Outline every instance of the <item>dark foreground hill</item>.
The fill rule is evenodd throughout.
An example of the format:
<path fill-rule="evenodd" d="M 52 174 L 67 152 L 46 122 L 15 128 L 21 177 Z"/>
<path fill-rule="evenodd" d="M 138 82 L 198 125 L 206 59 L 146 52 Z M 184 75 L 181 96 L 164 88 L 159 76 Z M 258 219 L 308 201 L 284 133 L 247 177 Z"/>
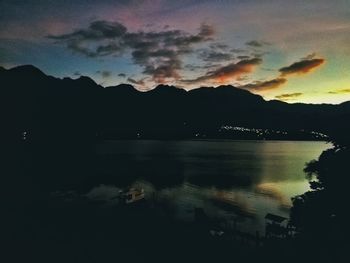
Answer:
<path fill-rule="evenodd" d="M 75 80 L 68 78 L 60 79 L 48 76 L 33 66 L 21 66 L 7 70 L 2 68 L 0 74 L 2 104 L 4 108 L 6 127 L 12 131 L 6 135 L 14 139 L 41 140 L 58 140 L 62 138 L 70 140 L 86 140 L 98 136 L 105 138 L 147 138 L 170 139 L 207 138 L 238 138 L 314 139 L 299 133 L 302 131 L 315 131 L 331 135 L 337 132 L 345 132 L 349 130 L 350 102 L 343 103 L 339 105 L 319 104 L 290 104 L 279 101 L 265 101 L 262 97 L 231 86 L 220 86 L 216 88 L 202 87 L 188 92 L 173 86 L 160 85 L 148 92 L 139 92 L 130 85 L 124 84 L 112 87 L 101 87 L 88 77 L 81 77 Z M 237 134 L 237 127 L 246 127 L 245 134 Z M 258 128 L 252 132 L 261 136 L 252 135 L 250 128 Z M 289 136 L 278 136 L 289 132 Z"/>

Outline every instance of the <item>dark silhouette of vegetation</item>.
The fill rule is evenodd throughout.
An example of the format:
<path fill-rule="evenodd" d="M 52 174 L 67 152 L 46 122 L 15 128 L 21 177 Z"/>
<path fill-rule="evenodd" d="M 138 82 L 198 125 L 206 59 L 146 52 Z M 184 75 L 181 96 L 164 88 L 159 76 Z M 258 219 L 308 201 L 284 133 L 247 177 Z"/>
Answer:
<path fill-rule="evenodd" d="M 350 243 L 349 239 L 350 229 L 350 215 L 348 209 L 348 194 L 350 182 L 349 172 L 350 150 L 350 146 L 347 134 L 350 130 L 343 130 L 332 137 L 333 147 L 325 151 L 319 156 L 318 160 L 313 160 L 308 163 L 304 170 L 310 180 L 310 186 L 311 190 L 293 199 L 293 206 L 291 210 L 291 223 L 297 227 L 298 234 L 297 237 L 300 246 L 304 246 L 315 259 L 319 259 L 322 262 L 344 262 L 345 257 L 349 259 L 347 250 Z"/>

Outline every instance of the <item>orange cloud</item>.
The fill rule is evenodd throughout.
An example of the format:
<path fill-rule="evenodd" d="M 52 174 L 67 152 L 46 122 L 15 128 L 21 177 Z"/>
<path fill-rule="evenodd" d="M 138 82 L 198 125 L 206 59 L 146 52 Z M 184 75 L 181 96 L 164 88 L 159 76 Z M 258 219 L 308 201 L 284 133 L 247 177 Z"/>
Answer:
<path fill-rule="evenodd" d="M 266 81 L 259 81 L 252 83 L 251 83 L 238 87 L 244 89 L 259 91 L 262 91 L 274 89 L 278 88 L 287 82 L 287 79 L 283 78 L 278 78 L 274 79 Z"/>
<path fill-rule="evenodd" d="M 325 61 L 325 59 L 321 58 L 316 58 L 314 59 L 307 59 L 296 62 L 286 67 L 279 69 L 279 71 L 283 77 L 290 75 L 297 74 L 304 74 L 308 73 L 312 70 L 318 67 L 324 63 Z"/>
<path fill-rule="evenodd" d="M 250 73 L 254 70 L 256 66 L 262 63 L 262 60 L 259 58 L 254 58 L 252 59 L 248 59 L 242 60 L 236 63 L 232 63 L 212 71 L 207 72 L 204 76 L 201 76 L 195 79 L 187 80 L 182 80 L 182 82 L 188 84 L 192 84 L 206 81 L 210 81 L 221 84 L 225 83 L 229 81 L 234 80 L 240 77 L 245 74 Z"/>

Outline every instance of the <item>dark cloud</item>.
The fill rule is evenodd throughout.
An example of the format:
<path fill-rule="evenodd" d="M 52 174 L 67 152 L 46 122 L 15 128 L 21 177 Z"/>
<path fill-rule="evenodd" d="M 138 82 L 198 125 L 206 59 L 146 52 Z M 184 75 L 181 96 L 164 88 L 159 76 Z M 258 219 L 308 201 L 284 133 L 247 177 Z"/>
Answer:
<path fill-rule="evenodd" d="M 49 38 L 60 40 L 97 40 L 114 39 L 120 37 L 125 34 L 127 30 L 125 26 L 118 22 L 98 21 L 93 21 L 87 29 L 80 29 L 68 34 L 58 35 L 54 36 L 54 35 L 49 36 Z"/>
<path fill-rule="evenodd" d="M 81 76 L 82 74 L 78 71 L 76 71 L 76 73 L 75 71 L 73 75 L 76 76 Z"/>
<path fill-rule="evenodd" d="M 96 21 L 91 23 L 87 29 L 80 29 L 68 34 L 48 37 L 59 42 L 65 43 L 67 47 L 77 53 L 90 57 L 101 57 L 111 55 L 120 55 L 127 51 L 131 52 L 133 62 L 144 68 L 143 73 L 151 76 L 154 81 L 158 83 L 163 83 L 169 80 L 180 79 L 178 71 L 182 68 L 182 64 L 181 55 L 192 52 L 192 45 L 212 40 L 214 30 L 210 25 L 202 24 L 197 34 L 189 34 L 180 30 L 168 30 L 156 32 L 152 31 L 148 32 L 141 31 L 135 32 L 129 32 L 125 26 L 117 22 L 100 21 Z"/>
<path fill-rule="evenodd" d="M 195 35 L 191 35 L 179 30 L 175 30 L 158 32 L 154 32 L 131 34 L 127 38 L 129 46 L 133 47 L 132 55 L 134 63 L 144 67 L 143 74 L 151 75 L 153 80 L 158 83 L 164 83 L 169 79 L 173 79 L 177 80 L 180 79 L 179 71 L 182 67 L 181 55 L 188 53 L 192 51 L 191 46 L 194 44 L 209 41 L 214 32 L 211 26 L 206 25 L 202 25 L 199 30 L 199 33 Z"/>
<path fill-rule="evenodd" d="M 350 89 L 337 89 L 339 90 L 329 91 L 328 94 L 345 94 L 350 93 Z"/>
<path fill-rule="evenodd" d="M 103 78 L 107 78 L 111 76 L 112 74 L 112 72 L 111 71 L 103 70 L 101 71 L 96 71 L 96 73 L 101 75 Z"/>
<path fill-rule="evenodd" d="M 280 72 L 282 76 L 286 76 L 294 74 L 305 74 L 318 67 L 324 63 L 326 61 L 325 60 L 321 58 L 317 58 L 315 59 L 311 59 L 303 60 L 294 63 L 289 66 L 279 69 L 279 73 Z"/>
<path fill-rule="evenodd" d="M 96 57 L 97 55 L 97 53 L 84 46 L 79 42 L 81 41 L 72 40 L 68 40 L 66 44 L 67 48 L 73 51 L 73 52 L 82 54 L 88 57 Z"/>
<path fill-rule="evenodd" d="M 208 62 L 215 62 L 228 61 L 233 59 L 234 57 L 232 53 L 224 52 L 219 52 L 211 50 L 202 50 L 198 55 L 201 60 Z"/>
<path fill-rule="evenodd" d="M 257 91 L 261 91 L 270 90 L 278 88 L 283 85 L 287 82 L 287 79 L 283 78 L 278 78 L 274 79 L 265 81 L 258 81 L 244 85 L 240 86 L 239 88 Z"/>
<path fill-rule="evenodd" d="M 204 69 L 205 70 L 216 68 L 220 66 L 221 65 L 217 64 L 207 63 L 209 64 L 201 65 L 196 65 L 188 64 L 184 66 L 184 69 L 191 71 L 202 70 Z"/>
<path fill-rule="evenodd" d="M 274 97 L 277 99 L 284 100 L 288 100 L 293 99 L 297 97 L 299 97 L 303 95 L 303 93 L 290 93 L 286 94 L 282 94 Z"/>
<path fill-rule="evenodd" d="M 210 46 L 211 49 L 216 50 L 218 49 L 225 50 L 229 49 L 229 46 L 227 44 L 223 43 L 222 43 L 216 42 L 218 43 L 212 43 Z"/>
<path fill-rule="evenodd" d="M 230 50 L 230 52 L 237 53 L 243 53 L 248 51 L 245 51 L 247 50 L 234 48 Z"/>
<path fill-rule="evenodd" d="M 240 55 L 242 56 L 237 56 L 238 59 L 248 59 L 251 57 L 246 55 Z"/>
<path fill-rule="evenodd" d="M 262 60 L 259 58 L 254 58 L 252 59 L 246 60 L 242 60 L 236 63 L 232 63 L 227 65 L 208 72 L 203 76 L 201 76 L 195 79 L 187 80 L 182 80 L 183 83 L 187 83 L 188 84 L 201 82 L 206 81 L 211 81 L 219 83 L 223 83 L 230 80 L 239 78 L 241 76 L 248 73 L 251 73 L 257 65 L 261 64 Z"/>
<path fill-rule="evenodd" d="M 127 30 L 125 26 L 118 22 L 99 21 L 95 21 L 90 24 L 88 28 L 76 30 L 71 33 L 59 35 L 51 35 L 47 37 L 55 40 L 58 42 L 66 43 L 66 47 L 77 53 L 83 54 L 88 57 L 99 57 L 108 55 L 123 51 L 123 43 L 119 40 L 126 34 Z M 95 45 L 91 43 L 99 43 Z"/>
<path fill-rule="evenodd" d="M 121 77 L 125 78 L 126 76 L 126 74 L 124 73 L 119 73 L 118 76 Z"/>
<path fill-rule="evenodd" d="M 251 40 L 253 41 L 249 41 L 245 43 L 246 45 L 251 47 L 258 48 L 262 47 L 266 45 L 270 45 L 268 44 L 270 43 L 263 41 Z"/>
<path fill-rule="evenodd" d="M 213 36 L 215 32 L 214 28 L 210 25 L 206 24 L 202 24 L 200 28 L 199 36 L 203 38 L 205 38 Z"/>
<path fill-rule="evenodd" d="M 96 51 L 93 55 L 93 56 L 97 56 L 101 57 L 102 56 L 106 56 L 119 53 L 120 55 L 123 50 L 123 48 L 120 43 L 107 43 L 107 44 L 96 47 Z"/>

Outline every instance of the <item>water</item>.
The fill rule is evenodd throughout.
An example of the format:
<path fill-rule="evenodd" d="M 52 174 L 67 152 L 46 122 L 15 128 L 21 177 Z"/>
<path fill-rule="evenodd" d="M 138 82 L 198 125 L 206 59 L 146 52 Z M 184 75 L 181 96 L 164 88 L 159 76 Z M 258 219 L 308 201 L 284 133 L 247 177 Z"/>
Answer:
<path fill-rule="evenodd" d="M 133 141 L 108 141 L 101 144 L 97 148 L 100 159 L 100 173 L 113 178 L 113 184 L 96 186 L 89 194 L 90 197 L 100 198 L 111 197 L 120 188 L 129 185 L 144 187 L 148 199 L 156 198 L 159 205 L 173 217 L 179 220 L 191 221 L 194 217 L 193 210 L 197 207 L 203 208 L 206 214 L 212 218 L 235 220 L 241 230 L 251 232 L 259 231 L 263 234 L 266 212 L 288 217 L 291 204 L 291 198 L 308 190 L 309 186 L 303 171 L 306 162 L 318 157 L 322 151 L 331 146 L 323 142 L 269 141 L 167 141 L 135 140 Z"/>

